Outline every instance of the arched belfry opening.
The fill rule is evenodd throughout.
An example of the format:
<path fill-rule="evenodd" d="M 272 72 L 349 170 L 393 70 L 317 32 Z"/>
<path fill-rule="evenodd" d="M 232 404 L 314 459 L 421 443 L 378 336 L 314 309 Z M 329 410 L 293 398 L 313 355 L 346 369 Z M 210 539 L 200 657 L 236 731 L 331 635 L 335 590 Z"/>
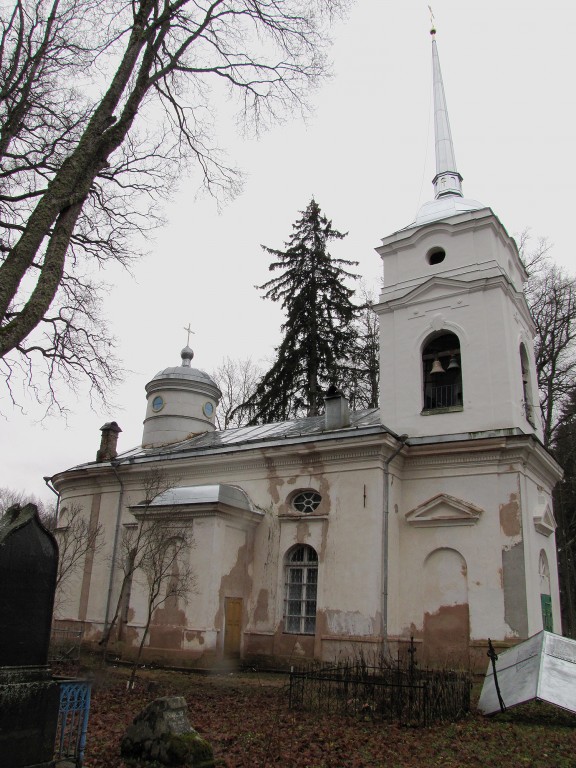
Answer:
<path fill-rule="evenodd" d="M 443 330 L 435 333 L 428 337 L 423 346 L 422 355 L 423 387 L 423 412 L 431 413 L 448 409 L 458 410 L 463 407 L 462 365 L 461 360 L 460 341 L 454 333 Z"/>
<path fill-rule="evenodd" d="M 533 426 L 535 426 L 534 411 L 534 407 L 532 401 L 532 385 L 530 372 L 529 359 L 524 343 L 520 343 L 520 357 L 523 393 L 523 408 L 527 421 Z"/>

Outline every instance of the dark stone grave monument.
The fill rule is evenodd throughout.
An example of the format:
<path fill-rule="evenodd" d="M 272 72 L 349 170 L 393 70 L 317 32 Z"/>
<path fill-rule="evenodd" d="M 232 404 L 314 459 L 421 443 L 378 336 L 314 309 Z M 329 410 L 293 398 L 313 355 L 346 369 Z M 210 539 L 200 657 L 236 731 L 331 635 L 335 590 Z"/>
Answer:
<path fill-rule="evenodd" d="M 55 539 L 40 523 L 36 507 L 29 504 L 22 508 L 17 505 L 9 509 L 0 520 L 0 764 L 9 768 L 48 768 L 52 766 L 59 707 L 59 685 L 52 678 L 47 664 L 58 559 L 58 547 Z"/>
<path fill-rule="evenodd" d="M 215 764 L 212 747 L 190 724 L 187 715 L 187 705 L 184 697 L 175 696 L 159 698 L 147 705 L 136 717 L 125 733 L 121 743 L 121 755 L 129 760 L 142 760 L 168 766 L 190 765 L 194 768 L 214 768 Z"/>

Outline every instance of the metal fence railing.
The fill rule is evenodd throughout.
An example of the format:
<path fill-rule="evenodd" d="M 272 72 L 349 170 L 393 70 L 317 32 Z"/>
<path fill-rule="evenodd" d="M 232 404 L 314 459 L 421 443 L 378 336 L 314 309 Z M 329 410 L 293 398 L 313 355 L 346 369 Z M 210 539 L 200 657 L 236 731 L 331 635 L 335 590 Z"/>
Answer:
<path fill-rule="evenodd" d="M 49 662 L 50 666 L 55 666 L 61 670 L 61 674 L 68 676 L 76 673 L 79 665 L 81 646 L 83 635 L 83 630 L 54 628 L 53 626 L 51 633 L 49 652 Z"/>
<path fill-rule="evenodd" d="M 81 768 L 83 761 L 90 705 L 91 682 L 82 680 L 60 680 L 60 699 L 59 714 L 54 757 L 55 761 L 64 761 L 72 762 L 77 768 Z"/>
<path fill-rule="evenodd" d="M 413 661 L 406 664 L 399 662 L 377 663 L 371 666 L 362 661 L 348 660 L 332 664 L 312 664 L 291 668 L 289 688 L 289 706 L 296 709 L 317 710 L 325 713 L 361 716 L 366 719 L 395 721 L 403 725 L 425 726 L 437 721 L 458 719 L 470 710 L 471 676 L 465 672 L 446 670 L 420 670 Z"/>

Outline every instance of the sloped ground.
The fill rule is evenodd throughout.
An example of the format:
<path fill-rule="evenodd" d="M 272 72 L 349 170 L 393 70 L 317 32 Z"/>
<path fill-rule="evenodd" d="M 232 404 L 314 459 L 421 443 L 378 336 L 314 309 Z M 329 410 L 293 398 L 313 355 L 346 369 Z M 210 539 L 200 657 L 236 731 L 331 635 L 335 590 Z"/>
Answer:
<path fill-rule="evenodd" d="M 413 729 L 363 720 L 290 711 L 287 706 L 286 677 L 238 673 L 208 677 L 161 671 L 141 671 L 134 692 L 126 693 L 126 670 L 112 669 L 95 677 L 84 768 L 127 768 L 118 753 L 123 732 L 134 716 L 152 699 L 165 695 L 183 695 L 187 699 L 191 724 L 212 743 L 219 767 L 225 768 L 267 768 L 273 766 L 297 768 L 428 768 L 435 765 L 448 768 L 483 767 L 575 768 L 576 764 L 576 717 L 546 705 L 534 703 L 488 719 L 475 713 L 456 723 L 447 723 L 424 729 Z"/>

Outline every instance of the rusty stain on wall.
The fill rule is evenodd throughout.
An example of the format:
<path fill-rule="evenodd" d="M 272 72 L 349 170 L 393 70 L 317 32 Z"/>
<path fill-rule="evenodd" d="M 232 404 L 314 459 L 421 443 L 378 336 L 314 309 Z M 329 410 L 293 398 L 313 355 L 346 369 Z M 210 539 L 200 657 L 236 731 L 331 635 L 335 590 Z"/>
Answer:
<path fill-rule="evenodd" d="M 424 617 L 423 640 L 423 659 L 428 660 L 433 659 L 437 662 L 444 660 L 448 663 L 455 664 L 467 663 L 469 650 L 469 604 L 461 604 L 442 606 L 434 613 L 425 613 Z"/>
<path fill-rule="evenodd" d="M 263 450 L 263 457 L 267 470 L 268 488 L 268 492 L 272 500 L 276 505 L 280 500 L 279 488 L 286 482 L 278 476 L 278 472 L 273 457 Z"/>
<path fill-rule="evenodd" d="M 502 531 L 506 536 L 513 537 L 521 535 L 522 531 L 519 499 L 517 494 L 512 493 L 507 503 L 500 505 L 500 524 Z"/>

